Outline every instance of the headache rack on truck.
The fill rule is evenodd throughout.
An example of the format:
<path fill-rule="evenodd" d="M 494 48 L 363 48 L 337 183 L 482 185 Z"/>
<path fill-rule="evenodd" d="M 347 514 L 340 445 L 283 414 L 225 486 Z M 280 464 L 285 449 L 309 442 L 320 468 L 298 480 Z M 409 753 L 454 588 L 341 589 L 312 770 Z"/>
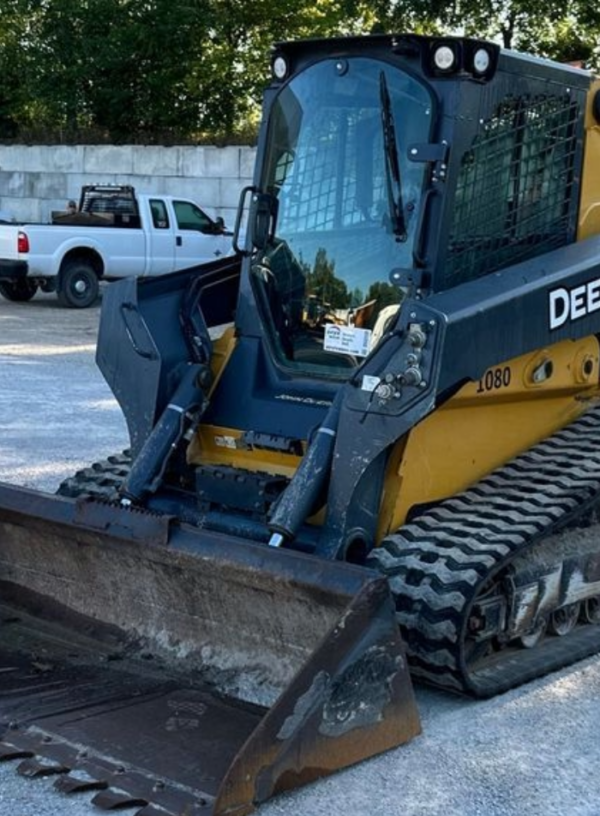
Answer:
<path fill-rule="evenodd" d="M 57 211 L 52 212 L 52 223 L 67 225 L 81 224 L 97 226 L 114 226 L 134 228 L 139 228 L 141 224 L 134 186 L 127 185 L 89 184 L 82 187 L 78 209 L 76 213 Z"/>

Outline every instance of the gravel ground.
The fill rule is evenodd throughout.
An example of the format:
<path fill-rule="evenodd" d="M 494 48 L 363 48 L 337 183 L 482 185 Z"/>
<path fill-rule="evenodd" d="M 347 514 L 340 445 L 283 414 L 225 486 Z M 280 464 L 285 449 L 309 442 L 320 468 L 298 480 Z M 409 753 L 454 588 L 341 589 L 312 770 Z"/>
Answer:
<path fill-rule="evenodd" d="M 423 722 L 423 735 L 408 745 L 266 804 L 260 810 L 261 816 L 490 816 L 600 816 L 600 661 L 594 658 L 492 700 L 475 702 L 417 688 L 417 696 Z M 64 477 L 95 460 L 122 449 L 127 443 L 125 425 L 116 404 L 93 363 L 99 307 L 79 312 L 59 309 L 53 296 L 38 295 L 30 304 L 0 303 L 0 479 L 52 492 Z M 0 766 L 0 816 L 97 816 L 98 812 L 85 797 L 68 797 L 53 791 L 51 780 L 23 780 L 14 771 L 13 762 Z"/>

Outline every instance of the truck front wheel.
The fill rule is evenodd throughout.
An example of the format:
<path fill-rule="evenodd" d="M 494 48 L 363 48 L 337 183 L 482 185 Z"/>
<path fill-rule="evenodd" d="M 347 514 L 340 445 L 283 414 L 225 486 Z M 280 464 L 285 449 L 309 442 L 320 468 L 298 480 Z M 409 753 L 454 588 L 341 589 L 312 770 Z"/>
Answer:
<path fill-rule="evenodd" d="M 0 294 L 8 300 L 15 302 L 25 302 L 31 300 L 36 293 L 38 288 L 35 282 L 26 278 L 15 281 L 4 281 L 0 282 Z"/>
<path fill-rule="evenodd" d="M 73 308 L 86 308 L 90 306 L 97 300 L 99 293 L 99 282 L 98 277 L 92 266 L 84 261 L 72 261 L 62 269 L 57 294 L 59 302 L 62 306 Z"/>

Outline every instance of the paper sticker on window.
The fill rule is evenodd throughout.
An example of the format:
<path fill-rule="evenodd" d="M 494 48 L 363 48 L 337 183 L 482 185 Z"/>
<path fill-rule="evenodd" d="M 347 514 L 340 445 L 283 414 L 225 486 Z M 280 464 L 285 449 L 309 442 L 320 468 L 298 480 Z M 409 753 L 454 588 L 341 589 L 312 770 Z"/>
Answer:
<path fill-rule="evenodd" d="M 340 326 L 332 324 L 325 325 L 324 344 L 324 350 L 332 352 L 357 356 L 364 357 L 369 354 L 372 331 L 363 329 L 346 326 Z"/>

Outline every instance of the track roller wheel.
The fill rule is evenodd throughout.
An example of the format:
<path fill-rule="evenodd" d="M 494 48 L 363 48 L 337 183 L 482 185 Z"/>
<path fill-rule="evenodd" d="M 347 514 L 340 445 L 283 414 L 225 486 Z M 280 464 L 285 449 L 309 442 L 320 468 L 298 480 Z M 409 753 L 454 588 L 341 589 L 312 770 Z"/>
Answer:
<path fill-rule="evenodd" d="M 600 624 L 600 596 L 594 596 L 584 601 L 582 611 L 582 616 L 585 622 L 591 624 Z"/>
<path fill-rule="evenodd" d="M 551 633 L 560 636 L 564 636 L 570 633 L 575 627 L 579 618 L 582 605 L 578 602 L 563 607 L 553 612 L 550 617 L 549 624 L 549 629 Z"/>

